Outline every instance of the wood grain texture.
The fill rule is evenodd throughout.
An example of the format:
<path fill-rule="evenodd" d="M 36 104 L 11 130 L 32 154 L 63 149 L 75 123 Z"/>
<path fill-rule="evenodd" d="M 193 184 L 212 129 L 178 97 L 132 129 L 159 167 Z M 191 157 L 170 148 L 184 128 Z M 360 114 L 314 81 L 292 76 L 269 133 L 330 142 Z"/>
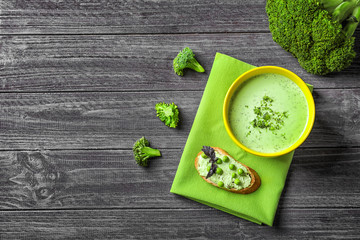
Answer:
<path fill-rule="evenodd" d="M 254 65 L 262 66 L 267 65 L 277 65 L 291 70 L 316 88 L 359 88 L 360 60 L 360 54 L 354 61 L 351 67 L 338 74 L 331 74 L 325 77 L 312 75 L 303 70 L 293 56 L 285 51 L 273 41 L 270 33 L 251 33 L 238 34 L 233 34 L 145 35 L 116 36 L 112 35 L 99 35 L 21 36 L 0 36 L 0 92 L 29 91 L 47 92 L 52 91 L 107 91 L 178 90 L 202 90 L 206 84 L 216 52 L 220 52 Z M 187 70 L 184 77 L 179 77 L 173 72 L 172 61 L 179 51 L 186 46 L 192 47 L 199 62 L 204 66 L 206 73 L 202 74 Z M 356 46 L 356 51 L 360 53 L 360 40 Z M 360 30 L 356 35 L 360 39 Z"/>
<path fill-rule="evenodd" d="M 0 122 L 1 126 L 0 139 L 0 150 L 37 149 L 127 149 L 131 148 L 136 139 L 146 135 L 150 142 L 159 148 L 178 148 L 184 146 L 195 116 L 203 91 L 172 91 L 162 92 L 101 92 L 93 93 L 89 92 L 49 93 L 4 93 L 0 95 Z M 319 89 L 314 92 L 317 113 L 314 127 L 309 137 L 303 145 L 305 147 L 360 147 L 359 99 L 360 89 L 346 89 L 342 90 L 330 89 Z M 167 128 L 156 116 L 154 107 L 157 102 L 174 102 L 179 106 L 180 114 L 180 126 L 176 129 Z"/>
<path fill-rule="evenodd" d="M 286 209 L 279 211 L 279 215 L 272 228 L 265 226 L 260 226 L 216 210 L 212 209 L 186 210 L 170 210 L 154 209 L 152 210 L 118 210 L 96 211 L 50 211 L 0 212 L 0 228 L 4 229 L 2 234 L 5 239 L 16 239 L 26 236 L 26 239 L 48 239 L 50 235 L 52 239 L 184 239 L 221 239 L 225 237 L 241 239 L 339 239 L 343 238 L 350 239 L 357 239 L 360 233 L 358 226 L 360 219 L 360 209 Z"/>
<path fill-rule="evenodd" d="M 292 56 L 273 42 L 268 26 L 264 0 L 218 0 L 212 1 L 190 0 L 169 1 L 161 0 L 45 0 L 0 0 L 0 239 L 257 239 L 357 239 L 360 235 L 360 184 L 359 180 L 360 164 L 360 54 L 356 58 L 352 66 L 341 73 L 320 77 L 306 73 Z M 273 228 L 257 225 L 169 192 L 188 135 L 217 51 L 255 65 L 276 65 L 290 69 L 315 87 L 314 95 L 317 113 L 314 128 L 308 139 L 295 153 L 280 202 Z M 188 71 L 183 78 L 173 74 L 172 60 L 185 45 L 191 47 L 206 70 L 204 74 Z M 152 159 L 150 167 L 146 169 L 136 166 L 131 148 L 135 140 L 146 135 L 153 147 L 161 149 L 162 157 Z M 163 101 L 179 104 L 181 124 L 178 129 L 167 128 L 155 115 L 154 104 Z M 356 51 L 360 52 L 360 42 L 356 41 Z M 359 29 L 354 36 L 360 40 Z"/>
<path fill-rule="evenodd" d="M 182 149 L 161 149 L 162 157 L 152 159 L 150 168 L 143 168 L 136 165 L 131 150 L 89 151 L 72 150 L 68 151 L 44 151 L 40 157 L 37 152 L 20 152 L 20 154 L 29 154 L 28 164 L 24 164 L 18 152 L 0 152 L 0 209 L 75 209 L 90 208 L 145 209 L 203 209 L 207 207 L 169 192 L 182 153 Z M 358 174 L 360 170 L 360 148 L 340 149 L 333 148 L 319 149 L 298 149 L 296 153 L 288 175 L 287 182 L 278 208 L 284 209 L 299 208 L 344 208 L 359 208 L 360 184 L 358 180 Z M 44 194 L 38 194 L 37 190 L 43 187 L 47 188 L 48 195 Z M 56 177 L 52 180 L 47 177 L 52 173 L 56 173 Z M 37 170 L 29 171 L 29 165 Z"/>
<path fill-rule="evenodd" d="M 53 33 L 60 34 L 109 33 L 125 34 L 134 33 L 175 33 L 220 32 L 243 32 L 268 31 L 267 16 L 265 12 L 265 0 L 244 0 L 240 1 L 230 0 L 203 1 L 199 0 L 181 0 L 177 1 L 155 0 L 125 0 L 121 1 L 111 0 L 89 0 L 85 1 L 75 0 L 49 0 L 45 1 L 27 0 L 8 0 L 0 2 L 1 16 L 0 33 L 7 34 L 17 34 L 21 33 L 32 34 L 46 34 Z"/>

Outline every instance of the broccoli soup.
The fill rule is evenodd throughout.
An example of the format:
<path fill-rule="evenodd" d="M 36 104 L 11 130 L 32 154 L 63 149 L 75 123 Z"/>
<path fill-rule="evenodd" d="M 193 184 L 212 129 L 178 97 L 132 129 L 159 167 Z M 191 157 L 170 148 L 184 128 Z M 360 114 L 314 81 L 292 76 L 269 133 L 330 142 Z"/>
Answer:
<path fill-rule="evenodd" d="M 233 133 L 238 140 L 246 147 L 255 151 L 265 153 L 272 153 L 281 151 L 291 146 L 300 138 L 306 126 L 308 118 L 308 105 L 305 97 L 301 89 L 290 79 L 280 74 L 266 73 L 251 78 L 242 83 L 231 98 L 229 109 L 229 123 Z"/>

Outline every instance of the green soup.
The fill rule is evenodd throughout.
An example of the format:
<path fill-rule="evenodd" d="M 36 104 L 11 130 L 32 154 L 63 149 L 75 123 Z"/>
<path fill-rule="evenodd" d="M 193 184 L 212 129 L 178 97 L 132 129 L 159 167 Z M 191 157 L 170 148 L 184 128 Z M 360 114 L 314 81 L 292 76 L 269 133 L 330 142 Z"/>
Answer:
<path fill-rule="evenodd" d="M 288 148 L 296 142 L 302 134 L 306 126 L 308 118 L 308 105 L 305 96 L 297 84 L 288 78 L 280 74 L 266 73 L 251 78 L 242 83 L 236 91 L 231 99 L 229 107 L 229 124 L 236 138 L 245 146 L 258 152 L 267 153 L 272 153 L 281 151 Z"/>

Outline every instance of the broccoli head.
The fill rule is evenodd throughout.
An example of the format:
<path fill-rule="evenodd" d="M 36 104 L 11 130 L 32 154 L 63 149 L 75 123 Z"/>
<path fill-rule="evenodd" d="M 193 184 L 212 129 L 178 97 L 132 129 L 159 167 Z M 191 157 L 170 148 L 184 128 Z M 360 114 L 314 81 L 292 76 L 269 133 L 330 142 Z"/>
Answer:
<path fill-rule="evenodd" d="M 179 120 L 179 111 L 177 105 L 176 105 L 173 103 L 169 104 L 165 103 L 158 103 L 155 105 L 155 109 L 160 120 L 166 124 L 164 125 L 166 125 L 172 128 L 176 128 L 178 124 Z"/>
<path fill-rule="evenodd" d="M 191 49 L 187 47 L 186 47 L 181 51 L 180 51 L 173 61 L 173 66 L 175 73 L 179 75 L 179 76 L 183 76 L 183 71 L 185 68 L 189 68 L 194 70 L 198 72 L 202 72 L 206 71 L 204 69 L 198 62 L 195 58 L 195 55 Z"/>
<path fill-rule="evenodd" d="M 142 137 L 134 143 L 133 148 L 134 157 L 136 161 L 137 164 L 141 166 L 146 167 L 148 166 L 148 159 L 152 157 L 161 156 L 161 154 L 159 150 L 158 149 L 154 149 L 150 147 L 149 146 L 149 141 L 143 137 Z"/>
<path fill-rule="evenodd" d="M 324 75 L 333 72 L 338 72 L 350 66 L 356 54 L 354 49 L 355 38 L 352 36 L 359 23 L 360 13 L 360 0 L 292 0 L 268 0 L 266 4 L 266 9 L 269 19 L 269 28 L 272 34 L 274 41 L 278 43 L 282 48 L 291 53 L 298 59 L 300 65 L 307 71 L 313 74 Z"/>

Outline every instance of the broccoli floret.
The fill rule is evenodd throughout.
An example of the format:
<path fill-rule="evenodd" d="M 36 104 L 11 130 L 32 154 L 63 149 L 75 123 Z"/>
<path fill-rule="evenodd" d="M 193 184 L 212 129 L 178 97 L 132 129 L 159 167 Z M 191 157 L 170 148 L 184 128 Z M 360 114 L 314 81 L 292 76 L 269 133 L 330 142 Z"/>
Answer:
<path fill-rule="evenodd" d="M 191 49 L 187 47 L 186 47 L 181 51 L 180 51 L 173 61 L 173 66 L 175 73 L 179 75 L 179 76 L 183 76 L 183 71 L 185 68 L 189 68 L 194 70 L 198 72 L 202 72 L 206 71 L 204 69 L 195 58 L 195 55 Z"/>
<path fill-rule="evenodd" d="M 360 0 L 279 0 L 267 0 L 266 9 L 269 19 L 269 28 L 272 34 L 274 41 L 278 43 L 282 48 L 291 53 L 298 59 L 300 65 L 307 71 L 314 74 L 323 75 L 333 72 L 338 72 L 350 66 L 356 54 L 354 47 L 355 39 L 353 36 L 355 30 L 359 23 L 360 13 Z"/>
<path fill-rule="evenodd" d="M 166 124 L 164 125 L 166 125 L 172 128 L 176 128 L 178 124 L 179 120 L 179 111 L 177 105 L 176 105 L 173 103 L 169 104 L 165 103 L 158 103 L 155 105 L 155 109 L 160 120 Z"/>
<path fill-rule="evenodd" d="M 150 147 L 149 146 L 149 141 L 143 137 L 142 137 L 134 143 L 133 148 L 134 157 L 136 161 L 137 164 L 141 166 L 146 167 L 148 166 L 148 159 L 154 157 L 161 156 L 161 154 L 159 150 L 158 149 L 154 149 Z"/>

